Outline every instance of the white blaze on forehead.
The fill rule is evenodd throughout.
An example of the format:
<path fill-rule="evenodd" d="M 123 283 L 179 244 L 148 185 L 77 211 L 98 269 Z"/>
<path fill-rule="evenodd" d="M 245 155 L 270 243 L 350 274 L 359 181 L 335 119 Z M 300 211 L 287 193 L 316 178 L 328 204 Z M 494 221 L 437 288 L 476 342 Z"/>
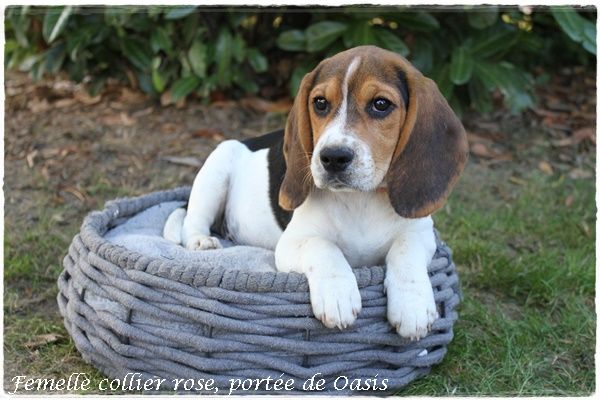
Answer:
<path fill-rule="evenodd" d="M 347 102 L 348 90 L 349 82 L 352 75 L 357 68 L 360 63 L 360 57 L 355 57 L 349 65 L 345 75 L 342 87 L 342 101 L 340 107 L 339 114 L 338 112 L 338 117 L 345 126 L 346 115 L 347 113 L 347 106 L 348 100 Z"/>

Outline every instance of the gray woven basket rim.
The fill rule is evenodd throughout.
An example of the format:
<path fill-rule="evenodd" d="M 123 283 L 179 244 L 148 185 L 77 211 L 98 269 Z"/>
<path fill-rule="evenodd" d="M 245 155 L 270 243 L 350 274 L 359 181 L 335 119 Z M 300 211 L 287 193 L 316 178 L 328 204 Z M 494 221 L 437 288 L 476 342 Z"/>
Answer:
<path fill-rule="evenodd" d="M 234 288 L 241 292 L 269 291 L 275 289 L 289 292 L 300 291 L 308 291 L 308 284 L 305 275 L 294 272 L 264 272 L 229 269 L 220 267 L 184 265 L 173 260 L 168 260 L 151 257 L 111 243 L 102 236 L 119 220 L 129 217 L 154 205 L 169 201 L 184 201 L 188 199 L 191 188 L 186 186 L 168 190 L 164 190 L 133 197 L 123 197 L 108 201 L 103 210 L 92 212 L 86 216 L 80 230 L 80 237 L 85 246 L 102 258 L 128 269 L 138 270 L 186 284 L 196 286 L 220 287 L 228 289 Z M 354 268 L 353 270 L 360 288 L 383 283 L 385 276 L 385 267 L 379 265 Z M 451 257 L 450 248 L 439 246 L 442 242 L 438 242 L 438 250 L 448 252 L 442 256 Z"/>

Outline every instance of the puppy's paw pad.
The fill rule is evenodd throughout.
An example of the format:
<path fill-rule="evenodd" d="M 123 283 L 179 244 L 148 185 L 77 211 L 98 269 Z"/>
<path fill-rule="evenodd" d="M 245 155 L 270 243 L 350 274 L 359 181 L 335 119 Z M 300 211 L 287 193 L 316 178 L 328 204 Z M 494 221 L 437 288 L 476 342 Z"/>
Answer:
<path fill-rule="evenodd" d="M 218 239 L 214 237 L 203 235 L 192 236 L 187 242 L 185 248 L 191 251 L 206 250 L 217 249 L 223 248 L 222 247 Z"/>

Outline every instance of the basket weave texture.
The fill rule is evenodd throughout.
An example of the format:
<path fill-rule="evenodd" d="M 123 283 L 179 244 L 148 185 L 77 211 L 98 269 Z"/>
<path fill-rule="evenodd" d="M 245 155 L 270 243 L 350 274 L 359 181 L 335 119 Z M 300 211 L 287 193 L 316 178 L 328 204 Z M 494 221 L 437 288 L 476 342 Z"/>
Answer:
<path fill-rule="evenodd" d="M 74 238 L 64 261 L 64 269 L 58 280 L 58 305 L 66 327 L 83 358 L 110 377 L 122 379 L 127 373 L 140 373 L 143 379 L 158 377 L 167 379 L 161 388 L 169 388 L 173 378 L 214 379 L 217 387 L 228 389 L 232 379 L 294 379 L 296 391 L 302 391 L 304 382 L 317 374 L 317 379 L 325 379 L 324 393 L 347 393 L 352 379 L 377 379 L 379 390 L 385 378 L 387 390 L 397 389 L 428 373 L 432 365 L 441 362 L 453 337 L 453 325 L 458 317 L 455 308 L 460 300 L 458 279 L 449 248 L 439 240 L 436 253 L 429 267 L 429 273 L 440 318 L 435 321 L 428 336 L 416 342 L 403 341 L 390 327 L 386 318 L 386 296 L 383 289 L 384 267 L 374 266 L 354 269 L 362 299 L 362 310 L 353 327 L 343 331 L 325 328 L 312 314 L 307 281 L 301 273 L 259 272 L 185 266 L 174 261 L 148 257 L 112 244 L 102 237 L 105 233 L 131 216 L 150 207 L 166 201 L 187 200 L 190 191 L 187 187 L 108 202 L 104 210 L 92 212 L 85 218 L 80 231 Z M 106 304 L 117 306 L 123 312 L 113 312 Z"/>

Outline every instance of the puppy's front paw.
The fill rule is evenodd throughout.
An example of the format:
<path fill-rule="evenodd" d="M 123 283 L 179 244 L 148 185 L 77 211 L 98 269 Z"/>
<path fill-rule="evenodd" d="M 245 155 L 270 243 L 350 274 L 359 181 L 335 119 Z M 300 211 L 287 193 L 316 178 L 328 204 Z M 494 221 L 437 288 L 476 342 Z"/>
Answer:
<path fill-rule="evenodd" d="M 203 250 L 218 249 L 222 248 L 221 244 L 217 238 L 205 235 L 195 235 L 191 237 L 186 241 L 186 249 L 192 251 Z"/>
<path fill-rule="evenodd" d="M 400 336 L 413 340 L 417 340 L 426 336 L 431 327 L 432 323 L 438 318 L 438 315 L 432 289 L 428 283 L 426 284 L 413 283 L 409 284 L 390 284 L 386 281 L 386 290 L 388 299 L 387 312 L 389 322 L 396 330 Z"/>
<path fill-rule="evenodd" d="M 354 274 L 351 272 L 342 276 L 321 276 L 315 279 L 309 280 L 310 292 L 310 296 L 313 312 L 316 318 L 320 320 L 326 327 L 344 329 L 353 324 L 362 308 L 361 297 Z"/>

